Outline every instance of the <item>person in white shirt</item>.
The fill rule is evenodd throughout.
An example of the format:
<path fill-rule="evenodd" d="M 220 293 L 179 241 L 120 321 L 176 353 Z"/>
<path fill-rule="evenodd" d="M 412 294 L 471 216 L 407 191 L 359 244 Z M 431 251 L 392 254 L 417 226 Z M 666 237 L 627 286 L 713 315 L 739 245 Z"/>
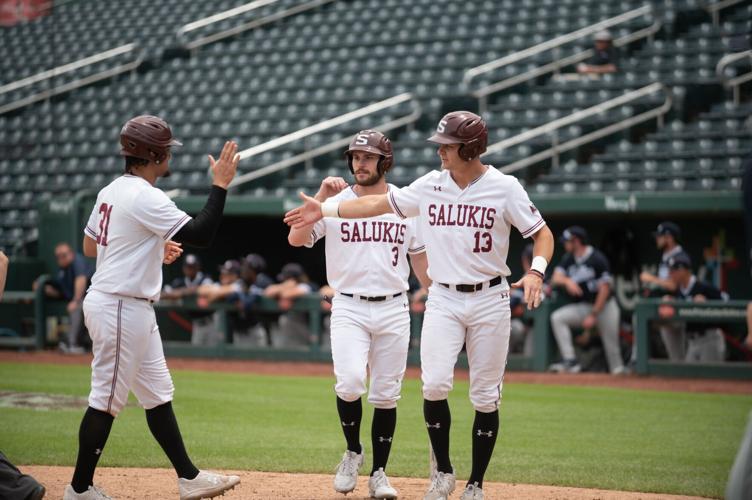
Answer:
<path fill-rule="evenodd" d="M 466 345 L 470 375 L 470 398 L 476 411 L 473 429 L 473 461 L 471 474 L 461 500 L 483 499 L 482 480 L 493 452 L 499 425 L 498 410 L 510 336 L 509 269 L 506 263 L 511 227 L 515 226 L 523 237 L 533 237 L 534 253 L 531 270 L 512 286 L 524 288 L 524 301 L 530 309 L 539 306 L 544 272 L 553 252 L 554 240 L 542 217 L 517 179 L 481 162 L 480 155 L 486 150 L 488 131 L 485 121 L 479 116 L 465 110 L 444 115 L 430 141 L 437 144 L 442 169 L 430 172 L 402 189 L 391 189 L 388 193 L 345 200 L 331 200 L 323 203 L 302 193 L 303 205 L 288 212 L 283 220 L 298 230 L 327 217 L 358 219 L 392 213 L 402 218 L 416 217 L 419 230 L 426 246 L 430 286 L 421 336 L 421 363 L 425 419 L 434 454 L 430 485 L 424 500 L 446 500 L 455 488 L 455 475 L 449 456 L 449 431 L 451 419 L 447 398 L 453 383 L 453 370 L 462 346 Z"/>
<path fill-rule="evenodd" d="M 167 123 L 158 117 L 143 115 L 129 120 L 120 132 L 121 153 L 125 158 L 125 173 L 100 190 L 84 231 L 83 247 L 85 256 L 96 257 L 96 269 L 83 305 L 85 322 L 93 341 L 93 358 L 89 406 L 80 425 L 78 455 L 72 481 L 65 489 L 64 500 L 110 498 L 92 483 L 97 462 L 104 448 L 114 419 L 126 403 L 131 390 L 145 410 L 148 426 L 176 470 L 181 500 L 215 497 L 239 483 L 239 476 L 226 476 L 197 469 L 188 457 L 171 404 L 174 388 L 164 356 L 160 336 L 152 303 L 158 300 L 162 286 L 162 263 L 173 263 L 182 252 L 182 244 L 209 247 L 221 219 L 228 186 L 238 167 L 237 143 L 226 142 L 217 162 L 209 155 L 214 180 L 205 208 L 193 219 L 174 204 L 155 184 L 158 178 L 168 176 L 171 147 L 179 145 Z"/>
<path fill-rule="evenodd" d="M 362 465 L 365 451 L 360 443 L 360 426 L 362 414 L 361 396 L 366 393 L 367 369 L 371 376 L 368 400 L 374 407 L 371 433 L 373 456 L 373 464 L 369 480 L 369 493 L 372 498 L 397 498 L 397 492 L 389 483 L 385 472 L 396 425 L 396 409 L 406 366 L 410 337 L 410 321 L 407 294 L 411 262 L 417 275 L 425 287 L 431 283 L 426 274 L 425 248 L 418 235 L 415 221 L 411 219 L 404 221 L 394 214 L 385 214 L 375 218 L 346 221 L 331 218 L 323 219 L 300 228 L 291 228 L 288 240 L 291 245 L 311 247 L 319 240 L 325 237 L 327 281 L 336 292 L 332 300 L 331 342 L 334 371 L 337 381 L 335 388 L 338 413 L 347 445 L 343 458 L 337 468 L 334 483 L 335 490 L 345 494 L 353 491 L 357 483 L 358 469 Z M 355 185 L 350 187 L 342 177 L 326 177 L 315 197 L 318 201 L 335 200 L 353 200 L 363 196 L 386 193 L 397 188 L 386 182 L 386 174 L 393 164 L 393 151 L 390 139 L 376 130 L 363 130 L 356 134 L 345 153 L 348 167 L 354 177 Z"/>

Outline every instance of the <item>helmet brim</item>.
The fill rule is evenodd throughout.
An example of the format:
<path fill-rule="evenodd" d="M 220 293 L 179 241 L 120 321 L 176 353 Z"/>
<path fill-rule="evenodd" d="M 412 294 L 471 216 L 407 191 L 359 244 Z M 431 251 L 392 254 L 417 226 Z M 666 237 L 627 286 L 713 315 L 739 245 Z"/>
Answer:
<path fill-rule="evenodd" d="M 359 145 L 352 147 L 348 148 L 344 153 L 345 156 L 349 155 L 350 153 L 355 151 L 359 151 L 376 154 L 381 156 L 385 156 L 383 152 L 377 148 L 369 145 Z"/>
<path fill-rule="evenodd" d="M 169 146 L 183 146 L 183 143 L 174 138 L 172 138 L 170 142 Z"/>
<path fill-rule="evenodd" d="M 433 143 L 446 145 L 457 144 L 461 144 L 457 139 L 442 133 L 436 133 L 426 140 Z"/>

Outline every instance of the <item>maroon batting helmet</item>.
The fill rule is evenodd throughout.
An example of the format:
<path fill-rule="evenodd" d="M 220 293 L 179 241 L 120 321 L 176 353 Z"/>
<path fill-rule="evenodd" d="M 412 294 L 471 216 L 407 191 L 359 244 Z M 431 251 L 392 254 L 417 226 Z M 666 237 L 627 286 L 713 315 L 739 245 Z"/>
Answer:
<path fill-rule="evenodd" d="M 369 129 L 358 132 L 352 140 L 348 148 L 345 152 L 348 168 L 354 174 L 352 163 L 352 151 L 362 151 L 377 154 L 381 156 L 378 165 L 379 173 L 382 175 L 392 167 L 393 163 L 393 149 L 390 141 L 385 135 L 378 131 Z"/>
<path fill-rule="evenodd" d="M 153 161 L 158 164 L 167 158 L 170 146 L 182 146 L 180 142 L 173 138 L 172 132 L 168 124 L 159 117 L 148 115 L 142 115 L 131 119 L 122 127 L 120 134 L 121 149 L 119 153 L 123 156 L 129 156 L 149 161 Z"/>
<path fill-rule="evenodd" d="M 440 120 L 435 133 L 427 140 L 439 144 L 461 144 L 458 153 L 463 160 L 469 161 L 479 156 L 487 150 L 488 129 L 486 123 L 480 116 L 468 111 L 455 111 L 447 114 Z"/>

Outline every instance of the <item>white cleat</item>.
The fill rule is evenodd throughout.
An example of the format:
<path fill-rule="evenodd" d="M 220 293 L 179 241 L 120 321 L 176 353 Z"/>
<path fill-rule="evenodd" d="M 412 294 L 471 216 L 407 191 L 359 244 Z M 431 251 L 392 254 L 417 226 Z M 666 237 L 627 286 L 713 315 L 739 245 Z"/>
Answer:
<path fill-rule="evenodd" d="M 180 500 L 196 500 L 212 498 L 223 494 L 227 491 L 233 489 L 236 485 L 240 483 L 240 478 L 235 475 L 224 475 L 208 471 L 200 470 L 198 475 L 193 479 L 178 478 L 178 483 L 180 495 Z"/>
<path fill-rule="evenodd" d="M 460 500 L 484 500 L 484 495 L 482 489 L 478 487 L 478 483 L 474 482 L 473 484 L 468 484 L 465 489 L 460 498 Z"/>
<path fill-rule="evenodd" d="M 436 471 L 432 476 L 429 488 L 424 497 L 424 500 L 448 500 L 455 487 L 456 478 L 454 473 L 445 473 Z"/>
<path fill-rule="evenodd" d="M 364 461 L 364 448 L 361 443 L 361 453 L 357 453 L 349 450 L 346 450 L 341 461 L 337 466 L 334 481 L 334 489 L 340 493 L 346 494 L 354 490 L 357 484 L 358 472 Z"/>
<path fill-rule="evenodd" d="M 396 489 L 391 486 L 383 468 L 379 468 L 369 479 L 369 494 L 371 498 L 382 499 L 396 499 L 398 496 Z"/>
<path fill-rule="evenodd" d="M 77 493 L 70 484 L 65 487 L 63 500 L 114 500 L 97 487 L 92 485 L 83 493 Z"/>
<path fill-rule="evenodd" d="M 549 372 L 562 373 L 580 373 L 582 370 L 581 365 L 575 361 L 563 361 L 565 362 L 551 364 L 548 369 Z"/>

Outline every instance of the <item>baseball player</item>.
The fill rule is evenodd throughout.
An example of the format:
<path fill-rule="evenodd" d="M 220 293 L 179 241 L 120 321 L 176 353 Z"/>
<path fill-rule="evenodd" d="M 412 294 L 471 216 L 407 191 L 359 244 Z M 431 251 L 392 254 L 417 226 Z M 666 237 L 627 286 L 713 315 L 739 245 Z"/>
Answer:
<path fill-rule="evenodd" d="M 507 256 L 511 226 L 515 226 L 523 236 L 534 238 L 534 254 L 531 270 L 512 286 L 524 288 L 526 306 L 533 308 L 539 306 L 542 279 L 553 252 L 553 236 L 518 180 L 480 162 L 480 155 L 486 150 L 488 130 L 484 119 L 470 112 L 459 111 L 444 115 L 430 141 L 437 144 L 442 170 L 432 171 L 402 189 L 390 189 L 388 193 L 345 200 L 320 201 L 301 193 L 304 205 L 286 213 L 285 222 L 299 230 L 327 216 L 354 219 L 376 216 L 392 212 L 403 218 L 419 216 L 416 223 L 425 242 L 429 276 L 432 281 L 426 306 L 421 342 L 421 361 L 425 420 L 435 459 L 425 500 L 445 500 L 455 490 L 455 472 L 449 457 L 449 433 L 451 420 L 447 397 L 452 388 L 454 366 L 462 347 L 466 345 L 470 374 L 470 399 L 476 411 L 472 434 L 473 461 L 471 474 L 461 498 L 465 500 L 483 499 L 483 478 L 493 452 L 499 425 L 498 410 L 510 336 L 510 318 Z"/>
<path fill-rule="evenodd" d="M 643 285 L 653 289 L 658 289 L 662 291 L 675 292 L 675 285 L 669 278 L 669 259 L 684 251 L 682 247 L 679 243 L 681 232 L 678 225 L 670 221 L 666 221 L 659 224 L 654 234 L 657 248 L 662 252 L 660 263 L 659 263 L 656 276 L 644 270 L 640 275 L 640 280 Z"/>
<path fill-rule="evenodd" d="M 369 481 L 369 493 L 372 498 L 397 498 L 397 492 L 389 483 L 385 471 L 396 425 L 396 409 L 406 365 L 410 336 L 410 320 L 407 296 L 410 261 L 421 282 L 427 286 L 425 249 L 417 234 L 414 220 L 404 221 L 394 214 L 386 214 L 375 218 L 344 221 L 328 218 L 302 228 L 291 228 L 288 239 L 291 245 L 311 247 L 326 235 L 326 263 L 328 283 L 337 291 L 332 300 L 331 331 L 331 349 L 336 380 L 337 408 L 348 448 L 337 468 L 334 483 L 335 490 L 342 493 L 353 491 L 357 483 L 358 470 L 364 460 L 364 451 L 359 439 L 362 412 L 361 397 L 366 391 L 367 366 L 370 371 L 371 379 L 368 400 L 374 407 L 371 436 L 372 440 L 373 464 Z M 393 164 L 392 144 L 387 137 L 375 130 L 364 130 L 355 135 L 345 153 L 348 167 L 356 182 L 351 188 L 342 177 L 327 177 L 314 198 L 320 202 L 352 200 L 362 196 L 386 193 L 397 188 L 386 182 L 385 175 Z"/>
<path fill-rule="evenodd" d="M 65 487 L 64 500 L 110 498 L 93 485 L 94 470 L 105 445 L 114 419 L 125 404 L 131 389 L 145 410 L 148 426 L 177 472 L 181 500 L 215 497 L 238 484 L 240 478 L 198 470 L 188 457 L 171 404 L 174 390 L 170 374 L 166 364 L 152 303 L 159 299 L 162 282 L 161 263 L 171 263 L 182 253 L 181 244 L 209 246 L 221 219 L 228 186 L 236 171 L 238 160 L 236 143 L 230 141 L 225 144 L 218 160 L 209 159 L 214 178 L 209 197 L 202 211 L 193 219 L 178 208 L 155 184 L 158 178 L 168 176 L 171 147 L 179 145 L 166 122 L 159 118 L 145 115 L 133 118 L 124 125 L 120 133 L 121 155 L 125 156 L 125 173 L 100 191 L 84 231 L 83 248 L 86 256 L 97 258 L 96 271 L 84 303 L 85 322 L 93 341 L 93 358 L 89 406 L 80 425 L 78 458 L 71 483 Z"/>

